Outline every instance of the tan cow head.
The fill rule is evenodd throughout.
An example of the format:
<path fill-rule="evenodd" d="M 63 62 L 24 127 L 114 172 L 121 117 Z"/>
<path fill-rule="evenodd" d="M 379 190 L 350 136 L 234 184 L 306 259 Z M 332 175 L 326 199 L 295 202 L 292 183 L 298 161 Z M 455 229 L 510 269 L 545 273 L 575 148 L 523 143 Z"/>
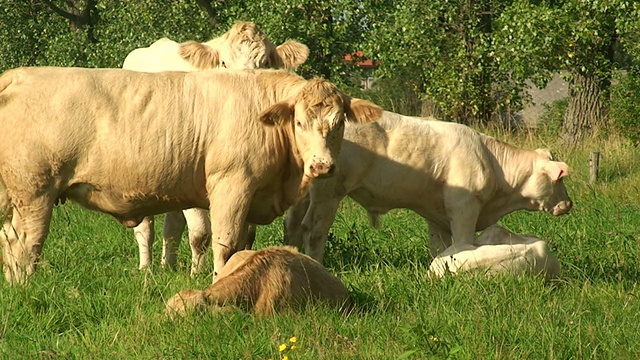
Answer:
<path fill-rule="evenodd" d="M 538 149 L 535 151 L 536 157 L 533 162 L 533 168 L 531 176 L 523 191 L 525 196 L 531 200 L 533 205 L 536 209 L 548 212 L 555 216 L 564 214 L 570 211 L 572 207 L 572 202 L 567 193 L 563 180 L 565 176 L 569 175 L 569 169 L 566 163 L 557 161 L 548 149 Z"/>
<path fill-rule="evenodd" d="M 264 123 L 270 125 L 278 125 L 291 124 L 294 130 L 295 138 L 294 150 L 297 156 L 304 164 L 304 173 L 307 177 L 312 178 L 331 176 L 335 169 L 335 161 L 339 153 L 344 132 L 344 124 L 345 120 L 357 123 L 367 123 L 379 119 L 382 114 L 382 109 L 373 103 L 359 99 L 355 99 L 343 94 L 332 84 L 324 80 L 316 78 L 307 82 L 297 95 L 284 101 L 277 103 L 269 108 L 260 115 L 260 120 Z"/>
<path fill-rule="evenodd" d="M 276 47 L 258 27 L 258 26 L 251 22 L 238 21 L 231 29 L 221 36 L 206 43 L 191 41 L 180 44 L 180 55 L 195 67 L 202 70 L 216 68 L 246 69 L 267 68 L 278 68 L 293 69 L 306 61 L 309 51 L 306 46 L 298 42 L 290 40 Z"/>

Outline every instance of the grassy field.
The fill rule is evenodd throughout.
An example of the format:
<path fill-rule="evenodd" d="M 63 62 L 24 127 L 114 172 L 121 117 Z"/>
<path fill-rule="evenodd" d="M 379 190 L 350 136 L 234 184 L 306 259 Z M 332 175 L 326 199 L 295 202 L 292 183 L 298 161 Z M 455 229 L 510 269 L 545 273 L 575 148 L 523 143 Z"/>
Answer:
<path fill-rule="evenodd" d="M 211 280 L 208 274 L 192 280 L 188 275 L 189 255 L 186 240 L 182 245 L 177 273 L 155 266 L 152 272 L 137 271 L 137 250 L 131 230 L 123 228 L 106 215 L 90 212 L 68 204 L 56 209 L 42 264 L 28 286 L 11 286 L 0 280 L 0 359 L 284 359 L 404 359 L 452 358 L 464 359 L 640 359 L 640 265 L 640 203 L 638 187 L 640 183 L 639 150 L 616 140 L 589 141 L 585 147 L 570 151 L 530 135 L 509 136 L 508 141 L 527 147 L 550 147 L 573 168 L 566 185 L 576 205 L 570 215 L 555 218 L 543 213 L 516 212 L 500 222 L 514 232 L 534 234 L 548 241 L 563 266 L 563 278 L 555 284 L 545 284 L 541 279 L 506 277 L 490 279 L 466 274 L 437 280 L 428 278 L 427 226 L 423 220 L 409 211 L 395 211 L 383 217 L 381 229 L 370 228 L 365 212 L 349 201 L 343 203 L 332 231 L 326 265 L 346 283 L 353 293 L 357 308 L 347 314 L 319 306 L 296 313 L 284 312 L 268 319 L 237 311 L 223 315 L 190 316 L 171 323 L 163 314 L 165 301 L 182 288 L 205 288 Z M 259 229 L 257 248 L 282 243 L 282 220 Z M 588 184 L 588 155 L 593 150 L 602 151 L 600 182 L 595 185 Z M 155 261 L 159 263 L 160 243 L 154 244 Z M 284 351 L 278 350 L 281 344 L 289 345 Z"/>

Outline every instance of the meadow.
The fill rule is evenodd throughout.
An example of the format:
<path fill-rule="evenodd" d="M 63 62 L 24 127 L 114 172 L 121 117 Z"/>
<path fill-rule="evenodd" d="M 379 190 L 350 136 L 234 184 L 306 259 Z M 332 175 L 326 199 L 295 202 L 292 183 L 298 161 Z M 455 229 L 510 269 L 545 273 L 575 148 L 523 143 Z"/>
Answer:
<path fill-rule="evenodd" d="M 352 293 L 356 306 L 346 313 L 319 305 L 298 312 L 288 311 L 263 319 L 237 310 L 223 314 L 196 314 L 171 322 L 163 313 L 166 299 L 186 288 L 204 289 L 211 281 L 211 273 L 189 278 L 190 256 L 186 239 L 182 242 L 177 272 L 159 268 L 160 240 L 154 244 L 155 262 L 152 271 L 137 271 L 137 248 L 131 232 L 109 217 L 68 204 L 56 208 L 41 264 L 28 286 L 11 286 L 0 280 L 0 358 L 5 359 L 412 359 L 640 359 L 640 197 L 640 149 L 614 137 L 590 140 L 578 149 L 564 149 L 550 137 L 531 132 L 517 134 L 499 134 L 500 138 L 527 148 L 550 147 L 573 170 L 565 182 L 575 206 L 570 214 L 558 218 L 542 213 L 518 211 L 502 219 L 501 224 L 514 232 L 533 234 L 547 241 L 561 262 L 563 277 L 549 285 L 539 278 L 506 276 L 494 278 L 465 274 L 437 279 L 427 277 L 429 262 L 426 222 L 408 210 L 396 210 L 383 217 L 380 229 L 371 228 L 365 212 L 351 201 L 344 201 L 332 230 L 325 265 L 343 280 Z M 282 219 L 259 229 L 256 248 L 282 244 Z M 590 151 L 601 151 L 600 179 L 595 185 L 588 182 Z M 161 233 L 161 217 L 157 217 L 157 240 Z"/>

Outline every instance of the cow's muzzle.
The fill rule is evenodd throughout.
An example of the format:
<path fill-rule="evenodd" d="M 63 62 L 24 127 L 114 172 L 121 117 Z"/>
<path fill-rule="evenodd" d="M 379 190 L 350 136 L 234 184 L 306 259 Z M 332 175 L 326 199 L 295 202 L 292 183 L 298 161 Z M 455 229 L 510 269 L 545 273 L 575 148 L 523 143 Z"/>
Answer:
<path fill-rule="evenodd" d="M 572 206 L 572 201 L 570 200 L 565 200 L 567 201 L 562 201 L 558 203 L 553 207 L 552 211 L 552 215 L 557 216 L 562 215 L 567 213 L 571 210 Z"/>
<path fill-rule="evenodd" d="M 335 171 L 335 164 L 322 162 L 318 162 L 310 165 L 309 167 L 310 177 L 315 178 L 319 178 L 332 176 Z"/>

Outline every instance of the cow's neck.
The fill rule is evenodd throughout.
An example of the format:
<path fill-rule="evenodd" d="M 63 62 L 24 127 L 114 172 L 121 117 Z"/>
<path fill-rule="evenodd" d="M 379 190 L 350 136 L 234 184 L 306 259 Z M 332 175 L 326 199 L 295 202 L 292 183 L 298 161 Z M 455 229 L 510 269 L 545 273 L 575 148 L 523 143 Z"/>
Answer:
<path fill-rule="evenodd" d="M 296 203 L 296 202 L 307 194 L 310 180 L 304 173 L 304 162 L 295 144 L 295 133 L 292 126 L 289 130 L 289 138 L 292 143 L 289 147 L 290 151 L 288 165 L 290 168 L 290 175 L 285 187 L 285 200 L 288 204 L 290 206 Z"/>
<path fill-rule="evenodd" d="M 495 179 L 495 188 L 494 195 L 485 206 L 485 211 L 495 217 L 499 218 L 513 211 L 521 209 L 534 210 L 530 200 L 522 196 L 522 191 L 528 181 L 532 175 L 535 152 L 528 150 L 522 149 L 487 136 L 483 138 L 485 144 L 493 156 Z"/>
<path fill-rule="evenodd" d="M 283 212 L 289 207 L 295 203 L 307 193 L 310 179 L 304 175 L 304 163 L 296 146 L 295 136 L 293 126 L 285 126 L 277 130 L 277 136 L 280 148 L 286 149 L 280 171 L 282 188 L 281 189 L 280 200 Z"/>

